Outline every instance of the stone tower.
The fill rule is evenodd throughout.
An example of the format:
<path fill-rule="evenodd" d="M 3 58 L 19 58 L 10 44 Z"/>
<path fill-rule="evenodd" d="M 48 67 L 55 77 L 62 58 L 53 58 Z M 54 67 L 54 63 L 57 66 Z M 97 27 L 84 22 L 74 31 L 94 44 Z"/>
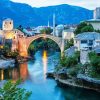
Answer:
<path fill-rule="evenodd" d="M 10 31 L 13 30 L 13 20 L 9 19 L 5 19 L 3 22 L 2 27 L 2 29 L 6 31 Z"/>

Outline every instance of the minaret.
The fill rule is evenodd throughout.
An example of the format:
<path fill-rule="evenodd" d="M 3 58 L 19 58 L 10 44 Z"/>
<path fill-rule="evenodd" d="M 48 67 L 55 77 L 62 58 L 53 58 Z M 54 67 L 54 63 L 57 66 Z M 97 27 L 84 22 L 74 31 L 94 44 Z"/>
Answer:
<path fill-rule="evenodd" d="M 48 19 L 48 27 L 50 27 L 50 24 Z"/>
<path fill-rule="evenodd" d="M 55 34 L 55 12 L 53 15 L 53 37 Z"/>

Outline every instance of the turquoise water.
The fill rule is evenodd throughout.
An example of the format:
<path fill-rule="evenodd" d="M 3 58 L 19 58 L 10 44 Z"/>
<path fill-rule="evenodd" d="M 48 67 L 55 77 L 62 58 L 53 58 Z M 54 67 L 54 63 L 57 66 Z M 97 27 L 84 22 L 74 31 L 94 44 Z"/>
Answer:
<path fill-rule="evenodd" d="M 12 69 L 2 70 L 0 70 L 0 74 L 1 80 L 13 79 L 11 80 L 16 81 L 19 77 L 23 79 L 23 81 L 21 85 L 21 87 L 26 89 L 33 92 L 29 100 L 100 100 L 100 93 L 96 93 L 98 92 L 82 89 L 74 88 L 70 87 L 62 88 L 57 85 L 56 81 L 52 79 L 48 79 L 46 78 L 46 74 L 48 71 L 52 71 L 54 69 L 55 59 L 58 59 L 59 57 L 59 53 L 55 52 L 49 52 L 49 53 L 46 51 L 38 51 L 35 55 L 35 61 L 30 61 L 26 63 L 18 65 L 20 66 Z"/>

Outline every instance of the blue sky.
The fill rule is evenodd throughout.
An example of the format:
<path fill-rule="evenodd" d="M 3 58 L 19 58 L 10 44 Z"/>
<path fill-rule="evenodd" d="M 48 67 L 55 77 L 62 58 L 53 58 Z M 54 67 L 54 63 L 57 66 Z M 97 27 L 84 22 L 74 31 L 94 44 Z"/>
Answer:
<path fill-rule="evenodd" d="M 79 6 L 90 9 L 95 9 L 96 7 L 100 7 L 100 0 L 11 0 L 11 1 L 23 3 L 26 3 L 34 7 L 38 7 L 49 6 L 53 5 L 66 4 L 74 5 Z"/>

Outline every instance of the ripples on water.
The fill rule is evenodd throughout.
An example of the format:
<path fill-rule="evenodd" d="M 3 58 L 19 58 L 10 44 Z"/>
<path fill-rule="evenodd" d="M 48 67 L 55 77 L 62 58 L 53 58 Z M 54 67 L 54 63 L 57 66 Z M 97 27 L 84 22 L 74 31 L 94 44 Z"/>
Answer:
<path fill-rule="evenodd" d="M 30 100 L 100 100 L 100 94 L 96 92 L 83 89 L 73 88 L 72 87 L 62 88 L 58 87 L 56 83 L 53 79 L 46 79 L 46 72 L 51 71 L 53 69 L 54 69 L 55 60 L 59 58 L 59 53 L 55 52 L 49 52 L 49 53 L 46 51 L 38 51 L 35 55 L 36 60 L 34 61 L 30 61 L 27 63 L 21 64 L 15 68 L 10 69 L 0 70 L 0 80 L 4 80 L 11 79 L 14 81 L 16 81 L 19 77 L 23 79 L 24 80 L 21 85 L 22 88 L 26 88 L 27 90 L 32 91 L 32 96 L 31 94 Z"/>

